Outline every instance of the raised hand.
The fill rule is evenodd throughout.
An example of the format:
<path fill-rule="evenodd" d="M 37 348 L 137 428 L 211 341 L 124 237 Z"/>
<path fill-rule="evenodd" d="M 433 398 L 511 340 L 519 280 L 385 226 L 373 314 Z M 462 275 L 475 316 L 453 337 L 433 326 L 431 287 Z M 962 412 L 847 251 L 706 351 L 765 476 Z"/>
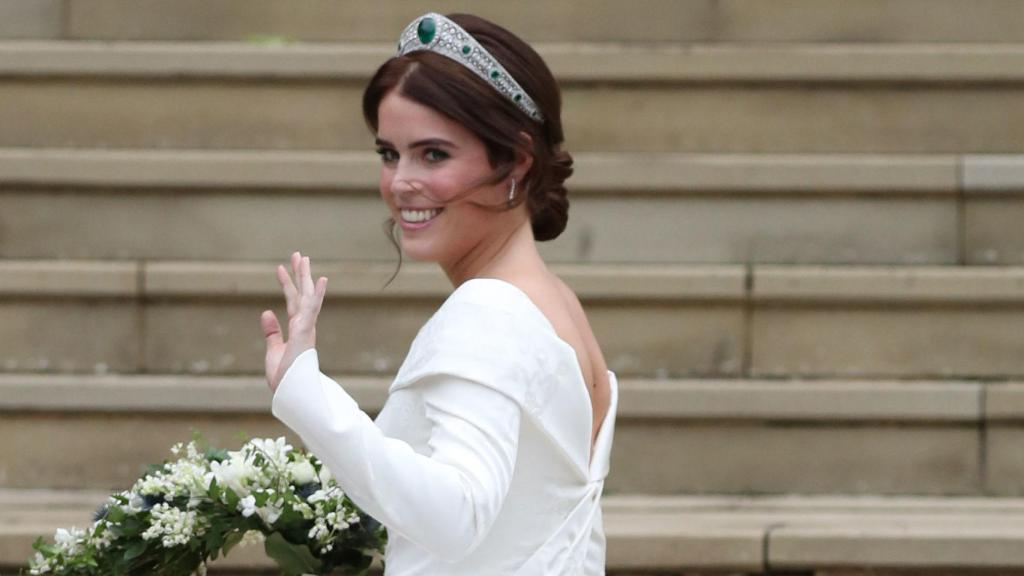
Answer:
<path fill-rule="evenodd" d="M 284 375 L 293 362 L 303 352 L 316 346 L 316 324 L 326 291 L 327 277 L 321 277 L 314 283 L 311 276 L 309 259 L 296 252 L 291 255 L 291 269 L 295 276 L 295 281 L 283 264 L 277 267 L 277 278 L 282 288 L 286 301 L 288 317 L 288 341 L 284 341 L 280 325 L 274 312 L 270 310 L 264 311 L 261 316 L 261 325 L 266 341 L 267 348 L 265 364 L 267 382 L 271 390 L 275 391 Z"/>

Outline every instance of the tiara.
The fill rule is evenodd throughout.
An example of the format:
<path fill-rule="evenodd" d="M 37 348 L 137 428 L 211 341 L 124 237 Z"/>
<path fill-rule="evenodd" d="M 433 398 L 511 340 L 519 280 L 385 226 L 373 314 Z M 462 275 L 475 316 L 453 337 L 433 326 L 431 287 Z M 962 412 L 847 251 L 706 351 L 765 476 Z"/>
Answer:
<path fill-rule="evenodd" d="M 397 55 L 401 56 L 413 51 L 426 50 L 440 54 L 465 66 L 510 100 L 519 108 L 534 120 L 543 122 L 543 117 L 535 103 L 506 69 L 467 32 L 457 24 L 443 15 L 431 12 L 417 18 L 407 26 L 400 36 Z"/>

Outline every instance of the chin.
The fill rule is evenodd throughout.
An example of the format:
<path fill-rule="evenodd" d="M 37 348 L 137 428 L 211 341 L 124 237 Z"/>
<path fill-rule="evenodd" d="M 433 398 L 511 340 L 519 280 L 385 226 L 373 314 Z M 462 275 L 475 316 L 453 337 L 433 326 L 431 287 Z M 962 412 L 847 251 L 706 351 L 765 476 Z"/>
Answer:
<path fill-rule="evenodd" d="M 403 244 L 402 247 L 403 255 L 411 261 L 420 262 L 438 262 L 439 258 L 438 255 L 428 250 L 424 250 L 416 246 L 407 246 Z"/>

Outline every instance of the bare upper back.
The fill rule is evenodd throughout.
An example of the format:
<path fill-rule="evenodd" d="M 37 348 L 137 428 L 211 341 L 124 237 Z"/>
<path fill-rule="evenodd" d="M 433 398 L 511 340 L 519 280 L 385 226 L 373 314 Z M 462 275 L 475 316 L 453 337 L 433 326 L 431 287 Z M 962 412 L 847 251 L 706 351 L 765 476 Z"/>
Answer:
<path fill-rule="evenodd" d="M 610 406 L 611 394 L 606 365 L 602 352 L 579 300 L 570 287 L 554 274 L 550 274 L 541 279 L 534 278 L 509 280 L 525 293 L 549 320 L 559 337 L 574 348 L 591 401 L 593 417 L 591 433 L 591 443 L 592 447 Z"/>

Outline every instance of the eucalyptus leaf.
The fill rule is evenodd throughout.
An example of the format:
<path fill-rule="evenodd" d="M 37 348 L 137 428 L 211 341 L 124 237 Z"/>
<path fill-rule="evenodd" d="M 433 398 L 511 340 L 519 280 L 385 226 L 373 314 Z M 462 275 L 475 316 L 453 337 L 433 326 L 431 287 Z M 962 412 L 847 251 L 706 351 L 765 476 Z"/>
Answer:
<path fill-rule="evenodd" d="M 123 558 L 127 561 L 138 557 L 144 553 L 147 547 L 147 541 L 137 541 L 129 545 L 126 549 Z"/>
<path fill-rule="evenodd" d="M 305 574 L 321 574 L 322 566 L 321 562 L 313 556 L 307 546 L 293 544 L 287 541 L 281 533 L 275 532 L 265 540 L 265 553 L 281 567 L 283 576 L 301 576 Z"/>
<path fill-rule="evenodd" d="M 244 535 L 244 531 L 233 531 L 226 536 L 223 546 L 222 553 L 226 556 L 229 551 L 235 546 L 242 541 Z"/>

